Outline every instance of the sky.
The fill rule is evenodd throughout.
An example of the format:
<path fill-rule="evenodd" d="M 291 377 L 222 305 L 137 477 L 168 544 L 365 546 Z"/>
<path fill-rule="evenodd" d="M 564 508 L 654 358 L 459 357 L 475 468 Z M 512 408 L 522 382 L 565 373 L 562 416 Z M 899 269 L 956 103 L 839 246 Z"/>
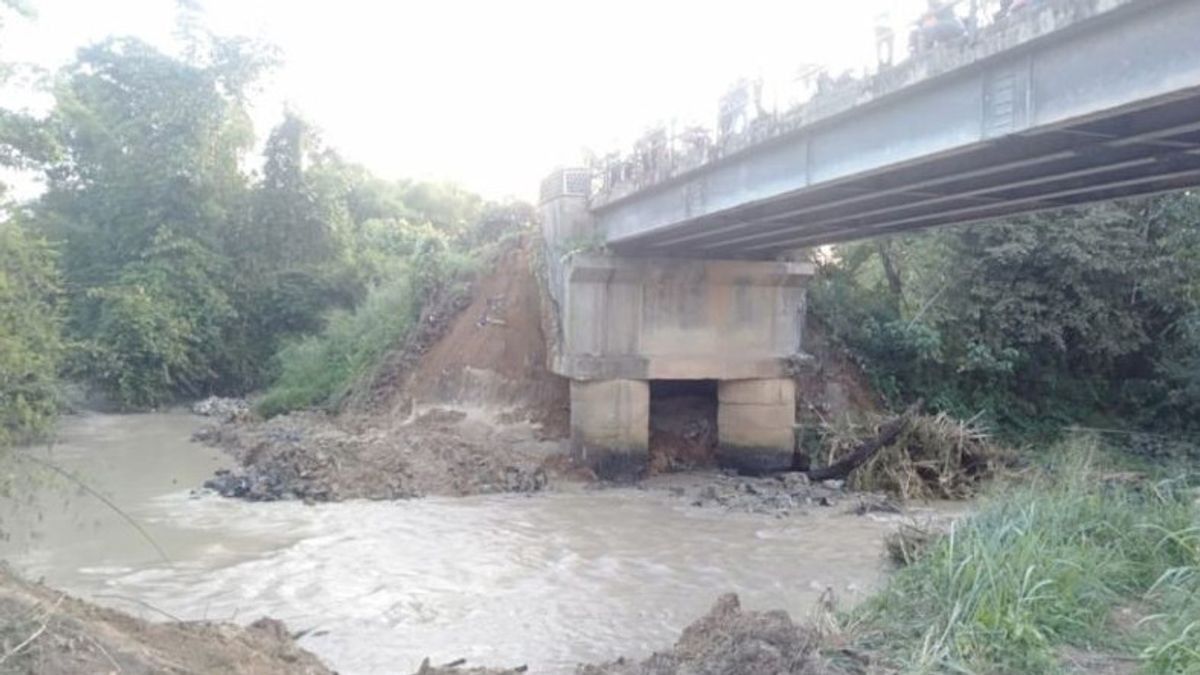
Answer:
<path fill-rule="evenodd" d="M 874 26 L 884 12 L 897 27 L 911 20 L 923 3 L 919 0 L 709 0 L 609 0 L 599 3 L 534 0 L 344 0 L 336 2 L 293 0 L 199 0 L 205 24 L 219 34 L 252 36 L 278 46 L 284 61 L 255 96 L 254 115 L 258 135 L 263 138 L 286 105 L 316 124 L 327 144 L 383 177 L 455 181 L 490 198 L 534 199 L 540 179 L 557 166 L 578 164 L 585 149 L 601 154 L 629 145 L 636 136 L 657 123 L 696 121 L 712 127 L 719 95 L 739 76 L 762 77 L 780 91 L 804 64 L 822 64 L 837 72 L 869 66 L 874 60 Z M 33 63 L 50 71 L 70 61 L 76 49 L 110 35 L 132 35 L 174 52 L 175 0 L 29 0 L 38 15 L 33 20 L 9 20 L 0 34 L 0 59 Z M 785 101 L 786 92 L 767 96 Z"/>

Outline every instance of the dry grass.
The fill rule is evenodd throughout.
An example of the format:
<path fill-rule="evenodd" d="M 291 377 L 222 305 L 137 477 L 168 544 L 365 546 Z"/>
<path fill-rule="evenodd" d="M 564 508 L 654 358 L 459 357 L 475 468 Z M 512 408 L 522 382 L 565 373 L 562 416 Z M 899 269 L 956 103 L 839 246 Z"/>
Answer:
<path fill-rule="evenodd" d="M 996 475 L 1000 469 L 1013 464 L 1016 454 L 995 444 L 986 430 L 975 420 L 959 420 L 944 414 L 915 416 L 894 443 L 880 449 L 871 459 L 852 473 L 849 482 L 854 489 L 889 492 L 905 499 L 965 499 L 974 495 L 982 482 Z M 865 423 L 828 424 L 822 429 L 827 463 L 832 464 L 851 452 L 862 440 L 878 433 L 879 427 L 888 421 L 883 417 L 874 417 Z"/>

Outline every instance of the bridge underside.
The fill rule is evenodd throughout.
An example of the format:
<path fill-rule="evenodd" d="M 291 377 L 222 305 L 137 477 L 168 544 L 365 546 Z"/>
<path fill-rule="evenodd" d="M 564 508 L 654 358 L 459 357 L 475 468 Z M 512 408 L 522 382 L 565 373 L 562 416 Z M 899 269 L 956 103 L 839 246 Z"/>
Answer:
<path fill-rule="evenodd" d="M 644 191 L 593 206 L 598 225 L 619 255 L 767 258 L 783 250 L 1172 190 L 1200 186 L 1200 38 L 1200 2 L 1133 2 L 1121 16 L 1094 19 L 1054 41 L 1020 48 L 882 100 L 769 142 Z"/>
<path fill-rule="evenodd" d="M 698 257 L 729 256 L 765 257 L 783 249 L 822 245 L 946 224 L 963 223 L 1107 200 L 1177 190 L 1200 185 L 1200 95 L 1192 95 L 1153 106 L 1075 125 L 1016 135 L 881 173 L 843 181 L 700 218 L 676 227 L 610 241 L 619 254 Z"/>

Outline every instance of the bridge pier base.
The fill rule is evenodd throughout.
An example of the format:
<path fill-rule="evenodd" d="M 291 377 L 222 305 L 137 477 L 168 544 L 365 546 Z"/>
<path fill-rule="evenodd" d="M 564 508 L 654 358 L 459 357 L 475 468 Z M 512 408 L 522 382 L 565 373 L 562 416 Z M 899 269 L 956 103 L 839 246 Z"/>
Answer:
<path fill-rule="evenodd" d="M 721 467 L 735 469 L 740 473 L 757 474 L 792 469 L 794 457 L 795 391 L 794 380 L 786 378 L 724 380 L 718 383 L 718 461 Z"/>
<path fill-rule="evenodd" d="M 649 382 L 643 380 L 616 379 L 612 380 L 571 380 L 570 388 L 571 451 L 575 461 L 592 469 L 599 477 L 620 482 L 629 482 L 637 479 L 646 473 L 649 457 L 649 423 L 650 395 Z"/>

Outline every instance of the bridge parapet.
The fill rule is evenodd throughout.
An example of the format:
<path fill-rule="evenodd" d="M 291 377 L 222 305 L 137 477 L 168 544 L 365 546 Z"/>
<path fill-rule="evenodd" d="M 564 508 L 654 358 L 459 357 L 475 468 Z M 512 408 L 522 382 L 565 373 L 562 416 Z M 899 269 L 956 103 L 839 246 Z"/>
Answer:
<path fill-rule="evenodd" d="M 702 161 L 696 161 L 695 153 L 670 153 L 668 157 L 649 158 L 649 162 L 666 164 L 640 174 L 641 180 L 612 180 L 610 176 L 601 176 L 591 202 L 591 208 L 602 210 L 631 196 L 682 180 L 690 175 L 771 142 L 797 133 L 848 112 L 867 109 L 893 95 L 964 68 L 984 65 L 990 60 L 1036 44 L 1101 15 L 1117 15 L 1132 5 L 1146 5 L 1160 0 L 1044 0 L 1036 6 L 992 22 L 979 30 L 969 32 L 960 39 L 928 50 L 865 77 L 840 80 L 824 90 L 819 90 L 808 100 L 790 109 L 754 120 L 741 132 L 720 139 Z"/>

